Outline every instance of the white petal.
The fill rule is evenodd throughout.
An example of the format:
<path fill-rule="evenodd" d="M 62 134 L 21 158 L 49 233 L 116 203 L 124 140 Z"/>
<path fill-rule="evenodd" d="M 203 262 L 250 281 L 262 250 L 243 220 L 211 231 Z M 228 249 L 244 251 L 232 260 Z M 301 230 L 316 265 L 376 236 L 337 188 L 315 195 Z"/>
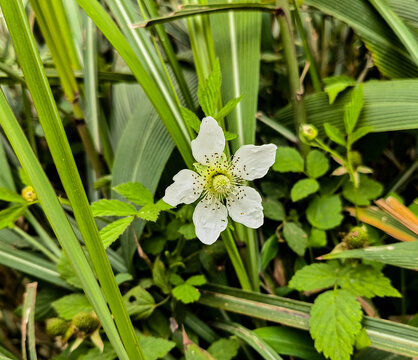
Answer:
<path fill-rule="evenodd" d="M 217 199 L 213 199 L 210 201 L 207 199 L 203 199 L 196 207 L 193 216 L 193 222 L 195 226 L 195 231 L 198 238 L 202 243 L 209 245 L 215 242 L 219 237 L 220 233 L 226 229 L 228 223 L 226 207 Z"/>
<path fill-rule="evenodd" d="M 242 224 L 250 228 L 259 228 L 263 223 L 264 219 L 261 195 L 257 191 L 250 187 L 246 186 L 239 186 L 234 194 L 230 195 L 227 200 L 227 206 L 229 215 L 233 220 Z"/>
<path fill-rule="evenodd" d="M 246 180 L 252 180 L 260 178 L 266 175 L 266 174 L 275 161 L 277 147 L 273 144 L 266 144 L 261 146 L 249 145 L 245 145 L 239 148 L 235 154 L 232 162 L 234 166 L 233 172 L 237 176 Z"/>
<path fill-rule="evenodd" d="M 183 169 L 173 177 L 174 183 L 167 187 L 163 201 L 172 206 L 176 206 L 181 203 L 190 204 L 197 200 L 203 190 L 203 182 L 202 178 L 198 174 L 193 171 L 187 169 Z"/>
<path fill-rule="evenodd" d="M 210 117 L 205 117 L 202 121 L 199 134 L 191 143 L 192 152 L 195 159 L 200 163 L 205 165 L 213 162 L 221 156 L 224 150 L 225 146 L 225 139 L 224 134 L 222 129 L 214 118 Z"/>

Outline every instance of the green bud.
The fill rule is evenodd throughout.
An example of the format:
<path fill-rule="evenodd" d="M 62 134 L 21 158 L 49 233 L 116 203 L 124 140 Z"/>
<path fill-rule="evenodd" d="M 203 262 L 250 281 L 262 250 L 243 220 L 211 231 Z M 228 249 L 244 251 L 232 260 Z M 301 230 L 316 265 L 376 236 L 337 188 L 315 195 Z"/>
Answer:
<path fill-rule="evenodd" d="M 366 228 L 361 226 L 355 226 L 357 227 L 353 227 L 350 231 L 345 237 L 343 241 L 347 244 L 348 249 L 358 249 L 367 246 L 369 237 L 368 233 Z"/>
<path fill-rule="evenodd" d="M 64 336 L 66 333 L 70 325 L 70 323 L 65 320 L 58 318 L 51 318 L 47 320 L 46 325 L 46 330 L 49 335 L 55 337 L 60 336 Z"/>
<path fill-rule="evenodd" d="M 313 141 L 318 135 L 318 130 L 314 125 L 310 124 L 302 124 L 299 129 L 299 133 L 300 137 L 301 137 L 308 141 Z"/>
<path fill-rule="evenodd" d="M 26 186 L 21 192 L 22 197 L 28 202 L 32 202 L 36 200 L 37 200 L 37 195 L 33 187 L 31 186 Z"/>
<path fill-rule="evenodd" d="M 100 323 L 96 316 L 91 313 L 85 312 L 81 312 L 76 315 L 75 316 L 72 320 L 73 325 L 80 331 L 86 334 L 90 334 L 91 333 L 98 328 L 98 327 Z"/>
<path fill-rule="evenodd" d="M 362 165 L 362 158 L 361 154 L 357 151 L 352 151 L 348 153 L 348 159 L 351 163 L 354 169 L 355 169 L 359 166 Z"/>

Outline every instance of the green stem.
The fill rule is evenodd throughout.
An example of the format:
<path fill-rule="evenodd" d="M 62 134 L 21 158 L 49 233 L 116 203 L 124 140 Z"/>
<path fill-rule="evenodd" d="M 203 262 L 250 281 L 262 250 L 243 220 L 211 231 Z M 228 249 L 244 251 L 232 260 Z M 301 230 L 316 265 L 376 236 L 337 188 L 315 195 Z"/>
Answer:
<path fill-rule="evenodd" d="M 252 286 L 241 258 L 232 235 L 230 229 L 227 228 L 222 234 L 222 238 L 230 259 L 234 268 L 240 283 L 243 290 L 252 291 Z"/>
<path fill-rule="evenodd" d="M 328 146 L 320 140 L 317 138 L 314 140 L 317 145 L 325 151 L 329 153 L 338 159 L 344 164 L 345 164 L 345 161 L 342 156 L 333 150 Z"/>
<path fill-rule="evenodd" d="M 48 234 L 35 217 L 32 213 L 28 210 L 25 215 L 30 224 L 32 225 L 45 244 L 57 257 L 61 256 L 62 252 L 58 246 L 55 242 Z"/>

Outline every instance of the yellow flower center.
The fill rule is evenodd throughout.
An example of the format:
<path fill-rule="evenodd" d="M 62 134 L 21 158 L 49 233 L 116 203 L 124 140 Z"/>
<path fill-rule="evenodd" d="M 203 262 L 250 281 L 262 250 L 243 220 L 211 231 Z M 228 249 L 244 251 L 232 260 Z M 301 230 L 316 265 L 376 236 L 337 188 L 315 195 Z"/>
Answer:
<path fill-rule="evenodd" d="M 37 195 L 35 192 L 35 191 L 32 186 L 28 186 L 24 188 L 21 193 L 22 197 L 28 202 L 32 202 L 36 200 L 37 200 Z"/>
<path fill-rule="evenodd" d="M 227 176 L 220 174 L 216 175 L 212 178 L 212 184 L 213 190 L 220 194 L 225 194 L 229 192 L 232 186 L 231 181 Z"/>

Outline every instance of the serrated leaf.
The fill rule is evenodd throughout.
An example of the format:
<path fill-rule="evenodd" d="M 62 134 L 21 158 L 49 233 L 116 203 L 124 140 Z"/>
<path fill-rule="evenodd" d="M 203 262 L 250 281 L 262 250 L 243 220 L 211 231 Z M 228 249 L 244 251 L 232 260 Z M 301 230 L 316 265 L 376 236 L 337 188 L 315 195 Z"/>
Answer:
<path fill-rule="evenodd" d="M 134 216 L 130 216 L 125 218 L 120 219 L 113 222 L 101 229 L 99 233 L 102 241 L 102 243 L 105 249 L 109 247 L 114 241 L 120 237 L 129 226 L 132 222 L 134 220 Z"/>
<path fill-rule="evenodd" d="M 186 108 L 182 107 L 181 108 L 181 113 L 184 120 L 197 134 L 200 130 L 200 128 L 201 122 L 197 115 L 192 111 Z"/>
<path fill-rule="evenodd" d="M 62 278 L 71 285 L 77 288 L 82 288 L 82 287 L 81 283 L 70 262 L 66 254 L 63 252 L 60 257 L 58 262 L 56 266 L 56 268 L 61 278 Z"/>
<path fill-rule="evenodd" d="M 153 203 L 153 196 L 151 192 L 143 185 L 139 183 L 125 183 L 114 187 L 113 190 L 120 194 L 133 203 L 140 206 L 144 206 L 148 204 Z"/>
<path fill-rule="evenodd" d="M 346 199 L 354 204 L 361 206 L 366 206 L 370 204 L 370 200 L 375 199 L 380 196 L 383 191 L 383 186 L 376 181 L 371 179 L 364 175 L 360 175 L 359 187 L 355 188 L 354 184 L 350 181 L 351 182 L 346 182 L 343 188 L 343 195 Z"/>
<path fill-rule="evenodd" d="M 185 354 L 186 360 L 217 360 L 211 354 L 206 351 L 202 349 L 197 345 L 193 343 L 185 345 L 185 350 L 186 348 Z"/>
<path fill-rule="evenodd" d="M 92 203 L 91 207 L 94 217 L 101 216 L 121 216 L 136 215 L 137 211 L 135 207 L 129 203 L 123 202 L 119 200 L 114 200 L 102 199 Z"/>
<path fill-rule="evenodd" d="M 200 286 L 205 284 L 206 282 L 206 280 L 204 276 L 202 275 L 196 275 L 191 277 L 186 280 L 186 284 L 194 286 Z"/>
<path fill-rule="evenodd" d="M 304 255 L 307 245 L 308 241 L 307 239 L 307 235 L 302 228 L 295 223 L 291 222 L 285 222 L 283 229 L 283 235 L 290 248 L 297 254 L 300 256 Z"/>
<path fill-rule="evenodd" d="M 373 131 L 373 127 L 371 126 L 365 126 L 357 129 L 348 137 L 350 145 L 354 144 L 357 141 L 366 135 L 372 132 Z"/>
<path fill-rule="evenodd" d="M 59 299 L 53 302 L 52 301 L 52 306 L 55 310 L 60 318 L 67 320 L 71 320 L 75 315 L 81 312 L 91 312 L 93 309 L 88 300 L 86 296 L 81 294 L 70 294 Z"/>
<path fill-rule="evenodd" d="M 278 240 L 276 234 L 272 234 L 267 240 L 264 244 L 261 251 L 260 257 L 261 269 L 264 271 L 267 266 L 270 262 L 272 260 L 276 257 L 277 254 L 279 249 L 279 245 Z"/>
<path fill-rule="evenodd" d="M 112 175 L 110 174 L 108 175 L 103 176 L 96 181 L 94 182 L 93 187 L 94 185 L 94 190 L 98 190 L 110 184 L 112 180 Z"/>
<path fill-rule="evenodd" d="M 144 220 L 149 221 L 155 222 L 157 220 L 160 213 L 160 209 L 159 205 L 151 203 L 151 204 L 146 205 L 139 210 L 137 214 L 137 216 Z"/>
<path fill-rule="evenodd" d="M 304 161 L 302 157 L 296 149 L 289 147 L 278 147 L 277 149 L 275 162 L 272 167 L 274 171 L 283 172 L 303 172 L 304 168 Z"/>
<path fill-rule="evenodd" d="M 9 202 L 26 203 L 26 200 L 20 195 L 6 188 L 0 188 L 0 200 L 6 201 Z"/>
<path fill-rule="evenodd" d="M 172 290 L 172 294 L 177 300 L 181 301 L 186 304 L 194 302 L 200 299 L 200 292 L 196 288 L 186 283 L 177 286 Z"/>
<path fill-rule="evenodd" d="M 335 127 L 335 126 L 328 123 L 325 123 L 324 125 L 324 129 L 327 135 L 331 140 L 340 145 L 345 146 L 346 144 L 346 142 L 344 136 L 339 129 Z"/>
<path fill-rule="evenodd" d="M 357 84 L 355 80 L 347 76 L 344 75 L 340 76 L 336 76 L 322 79 L 325 84 L 324 90 L 328 95 L 330 104 L 334 104 L 333 103 L 338 95 L 340 93 L 350 86 L 354 86 Z"/>
<path fill-rule="evenodd" d="M 205 83 L 199 83 L 198 92 L 198 99 L 203 111 L 206 116 L 212 116 L 215 114 L 218 103 L 221 93 L 221 80 L 222 82 L 219 60 L 217 59 L 213 67 L 213 69 Z"/>
<path fill-rule="evenodd" d="M 189 224 L 182 224 L 178 230 L 179 233 L 183 235 L 186 240 L 191 240 L 196 238 L 195 227 L 193 223 L 189 223 Z"/>
<path fill-rule="evenodd" d="M 213 117 L 218 121 L 219 121 L 228 115 L 237 105 L 242 99 L 244 96 L 245 95 L 240 95 L 242 96 L 233 99 L 229 101 L 228 102 L 222 109 L 218 111 L 216 115 Z"/>
<path fill-rule="evenodd" d="M 269 198 L 265 198 L 262 203 L 263 207 L 264 216 L 269 219 L 277 221 L 282 221 L 285 219 L 286 213 L 285 215 L 285 210 L 283 204 L 279 201 Z"/>
<path fill-rule="evenodd" d="M 333 360 L 350 360 L 350 356 L 353 352 L 353 346 L 356 336 L 361 330 L 361 326 L 362 314 L 361 307 L 355 296 L 345 290 L 332 290 L 319 295 L 316 299 L 311 310 L 311 317 L 309 322 L 311 335 L 315 342 L 315 347 L 319 352 L 323 352 L 325 356 Z"/>
<path fill-rule="evenodd" d="M 329 167 L 329 160 L 323 152 L 316 150 L 311 150 L 308 154 L 306 160 L 306 172 L 309 177 L 316 179 L 324 175 L 328 171 Z"/>
<path fill-rule="evenodd" d="M 233 359 L 237 356 L 240 345 L 239 341 L 236 339 L 229 339 L 221 338 L 210 345 L 207 351 L 217 360 L 229 360 Z"/>
<path fill-rule="evenodd" d="M 305 179 L 299 180 L 299 181 L 295 183 L 291 190 L 291 198 L 293 202 L 296 202 L 318 191 L 319 189 L 319 185 L 317 181 L 313 179 L 307 178 Z"/>
<path fill-rule="evenodd" d="M 169 277 L 169 280 L 171 284 L 175 286 L 180 285 L 184 283 L 184 281 L 181 276 L 175 273 L 171 273 Z"/>
<path fill-rule="evenodd" d="M 352 91 L 351 96 L 351 101 L 345 106 L 344 117 L 344 121 L 345 127 L 347 134 L 351 134 L 353 131 L 356 125 L 364 103 L 363 94 L 363 84 L 360 84 Z"/>
<path fill-rule="evenodd" d="M 153 277 L 154 284 L 160 288 L 164 294 L 169 294 L 171 290 L 171 287 L 169 283 L 169 279 L 167 274 L 166 271 L 164 263 L 161 261 L 159 257 L 157 257 L 153 265 L 152 275 Z"/>
<path fill-rule="evenodd" d="M 172 206 L 166 203 L 161 199 L 159 200 L 158 200 L 155 204 L 160 211 L 165 211 L 173 208 Z"/>
<path fill-rule="evenodd" d="M 28 207 L 29 206 L 25 204 L 23 205 L 14 205 L 5 209 L 1 211 L 0 212 L 0 229 L 2 229 L 9 226 L 13 226 L 13 225 L 18 219 L 18 218 L 24 214 Z"/>
<path fill-rule="evenodd" d="M 322 247 L 326 246 L 327 242 L 326 232 L 325 231 L 314 228 L 313 227 L 309 236 L 308 243 L 309 248 L 310 247 Z"/>
<path fill-rule="evenodd" d="M 331 229 L 339 225 L 343 219 L 343 215 L 341 214 L 342 208 L 341 200 L 338 195 L 328 196 L 330 195 L 323 195 L 321 196 L 316 196 L 310 203 L 306 211 L 307 218 L 311 225 L 317 228 L 322 230 L 326 230 Z"/>
<path fill-rule="evenodd" d="M 129 315 L 135 317 L 135 319 L 144 319 L 150 316 L 155 308 L 156 307 L 154 299 L 150 293 L 140 286 L 138 285 L 131 289 L 123 296 L 125 304 L 127 310 Z"/>
<path fill-rule="evenodd" d="M 369 347 L 371 344 L 371 342 L 368 336 L 366 329 L 363 327 L 359 333 L 360 334 L 357 334 L 355 341 L 355 347 L 358 351 L 359 350 Z"/>
<path fill-rule="evenodd" d="M 163 358 L 175 347 L 175 343 L 166 339 L 149 336 L 140 336 L 139 339 L 139 343 L 144 354 L 145 360 L 155 360 Z"/>
<path fill-rule="evenodd" d="M 289 284 L 290 287 L 300 291 L 310 291 L 314 290 L 323 289 L 334 286 L 337 281 L 338 277 L 338 269 L 339 267 L 337 262 L 333 263 L 318 263 L 305 266 L 300 270 L 296 272 L 290 281 Z"/>

